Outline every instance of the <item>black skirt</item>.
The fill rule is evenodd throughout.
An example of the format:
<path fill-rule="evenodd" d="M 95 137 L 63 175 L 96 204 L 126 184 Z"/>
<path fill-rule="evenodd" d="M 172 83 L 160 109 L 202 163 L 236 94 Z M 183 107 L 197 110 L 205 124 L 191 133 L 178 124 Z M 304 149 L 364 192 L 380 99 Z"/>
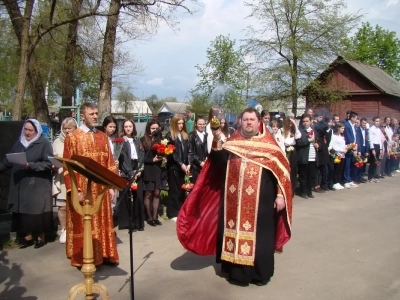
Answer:
<path fill-rule="evenodd" d="M 23 233 L 31 233 L 29 232 L 37 233 L 41 233 L 51 231 L 53 228 L 53 212 L 52 211 L 48 212 L 45 212 L 41 214 L 33 215 L 34 214 L 13 213 L 12 222 L 12 231 Z"/>

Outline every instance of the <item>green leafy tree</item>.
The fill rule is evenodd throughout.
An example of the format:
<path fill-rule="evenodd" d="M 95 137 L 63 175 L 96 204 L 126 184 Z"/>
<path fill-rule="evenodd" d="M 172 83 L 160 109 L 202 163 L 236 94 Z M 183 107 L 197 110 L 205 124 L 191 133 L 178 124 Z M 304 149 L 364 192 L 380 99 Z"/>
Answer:
<path fill-rule="evenodd" d="M 203 93 L 191 93 L 191 99 L 187 102 L 189 103 L 188 110 L 195 114 L 197 117 L 197 115 L 201 115 L 207 118 L 209 109 L 212 105 L 207 94 Z"/>
<path fill-rule="evenodd" d="M 215 40 L 211 42 L 211 46 L 207 50 L 207 60 L 206 64 L 202 66 L 198 65 L 195 66 L 199 72 L 198 75 L 200 81 L 192 91 L 192 93 L 203 93 L 208 96 L 213 104 L 218 104 L 226 110 L 231 107 L 230 102 L 235 101 L 244 102 L 241 96 L 246 87 L 247 73 L 247 67 L 240 51 L 235 49 L 235 40 L 231 40 L 228 36 L 218 35 Z"/>
<path fill-rule="evenodd" d="M 324 69 L 328 66 L 337 55 L 341 46 L 340 42 L 357 23 L 360 17 L 358 14 L 346 13 L 346 3 L 341 0 L 326 1 L 322 0 L 261 0 L 245 3 L 251 10 L 249 17 L 257 20 L 257 26 L 251 26 L 247 28 L 247 35 L 245 53 L 253 55 L 257 63 L 253 65 L 258 94 L 273 100 L 281 99 L 292 102 L 292 112 L 297 114 L 297 100 L 302 89 Z"/>
<path fill-rule="evenodd" d="M 374 29 L 368 21 L 367 23 L 363 23 L 353 37 L 345 39 L 343 51 L 346 58 L 352 59 L 363 62 L 363 63 L 377 66 L 384 70 L 399 81 L 400 79 L 400 39 L 396 37 L 396 32 L 383 29 L 380 25 L 376 25 Z"/>

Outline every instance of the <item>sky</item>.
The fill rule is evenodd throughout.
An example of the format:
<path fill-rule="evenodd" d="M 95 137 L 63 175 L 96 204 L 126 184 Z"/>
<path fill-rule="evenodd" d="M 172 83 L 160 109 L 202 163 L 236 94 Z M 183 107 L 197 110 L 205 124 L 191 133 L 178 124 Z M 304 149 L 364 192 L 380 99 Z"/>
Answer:
<path fill-rule="evenodd" d="M 160 98 L 169 97 L 176 97 L 178 101 L 185 102 L 189 100 L 190 95 L 189 91 L 194 87 L 198 81 L 196 65 L 202 65 L 206 63 L 206 51 L 212 41 L 219 35 L 229 35 L 232 40 L 236 40 L 236 45 L 240 45 L 240 40 L 245 38 L 244 29 L 249 25 L 255 23 L 254 19 L 246 18 L 250 10 L 244 5 L 242 0 L 202 0 L 202 5 L 193 7 L 197 11 L 192 15 L 181 12 L 177 14 L 179 23 L 178 28 L 175 32 L 165 24 L 161 24 L 158 33 L 146 42 L 130 41 L 126 43 L 125 48 L 132 52 L 144 68 L 142 74 L 128 77 L 125 83 L 140 100 L 155 94 Z M 346 0 L 348 12 L 358 12 L 363 14 L 362 22 L 370 22 L 373 26 L 377 24 L 386 29 L 396 32 L 400 39 L 400 0 Z"/>

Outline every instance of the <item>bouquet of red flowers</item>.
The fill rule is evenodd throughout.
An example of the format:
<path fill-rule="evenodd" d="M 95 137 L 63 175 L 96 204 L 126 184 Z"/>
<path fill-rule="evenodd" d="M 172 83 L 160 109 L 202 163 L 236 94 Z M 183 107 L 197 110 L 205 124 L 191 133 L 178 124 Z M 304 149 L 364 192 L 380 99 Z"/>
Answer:
<path fill-rule="evenodd" d="M 174 145 L 168 144 L 168 140 L 167 139 L 163 139 L 160 143 L 156 143 L 152 146 L 153 150 L 155 150 L 158 156 L 163 157 L 167 157 L 167 156 L 172 154 L 175 150 L 176 149 Z M 165 167 L 165 163 L 164 159 L 160 167 Z"/>
<path fill-rule="evenodd" d="M 397 153 L 395 152 L 390 152 L 390 158 L 397 160 Z"/>
<path fill-rule="evenodd" d="M 188 195 L 193 188 L 194 186 L 194 184 L 190 182 L 190 175 L 185 175 L 185 179 L 184 179 L 185 181 L 183 185 L 182 183 L 181 189 L 185 190 L 186 197 Z"/>
<path fill-rule="evenodd" d="M 134 182 L 130 185 L 132 186 L 130 187 L 132 191 L 137 191 L 138 187 L 138 186 L 136 182 Z"/>
<path fill-rule="evenodd" d="M 353 153 L 351 152 L 357 151 L 357 144 L 355 143 L 351 143 L 347 145 L 347 152 L 349 153 Z"/>
<path fill-rule="evenodd" d="M 359 156 L 354 157 L 356 158 L 356 160 L 355 164 L 354 164 L 356 168 L 360 168 L 364 166 L 364 162 L 362 158 Z"/>

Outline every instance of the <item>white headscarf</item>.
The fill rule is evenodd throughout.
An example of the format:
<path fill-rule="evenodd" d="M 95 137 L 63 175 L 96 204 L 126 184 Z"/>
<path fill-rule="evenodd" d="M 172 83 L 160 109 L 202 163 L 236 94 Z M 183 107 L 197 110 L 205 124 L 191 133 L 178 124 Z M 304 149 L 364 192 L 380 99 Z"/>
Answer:
<path fill-rule="evenodd" d="M 21 144 L 26 148 L 28 148 L 29 145 L 39 139 L 42 134 L 43 131 L 41 126 L 39 122 L 35 119 L 29 119 L 25 121 L 22 130 L 20 140 Z M 26 138 L 24 132 L 24 127 L 25 125 L 28 121 L 33 124 L 36 129 L 37 134 L 34 138 L 29 141 Z"/>

